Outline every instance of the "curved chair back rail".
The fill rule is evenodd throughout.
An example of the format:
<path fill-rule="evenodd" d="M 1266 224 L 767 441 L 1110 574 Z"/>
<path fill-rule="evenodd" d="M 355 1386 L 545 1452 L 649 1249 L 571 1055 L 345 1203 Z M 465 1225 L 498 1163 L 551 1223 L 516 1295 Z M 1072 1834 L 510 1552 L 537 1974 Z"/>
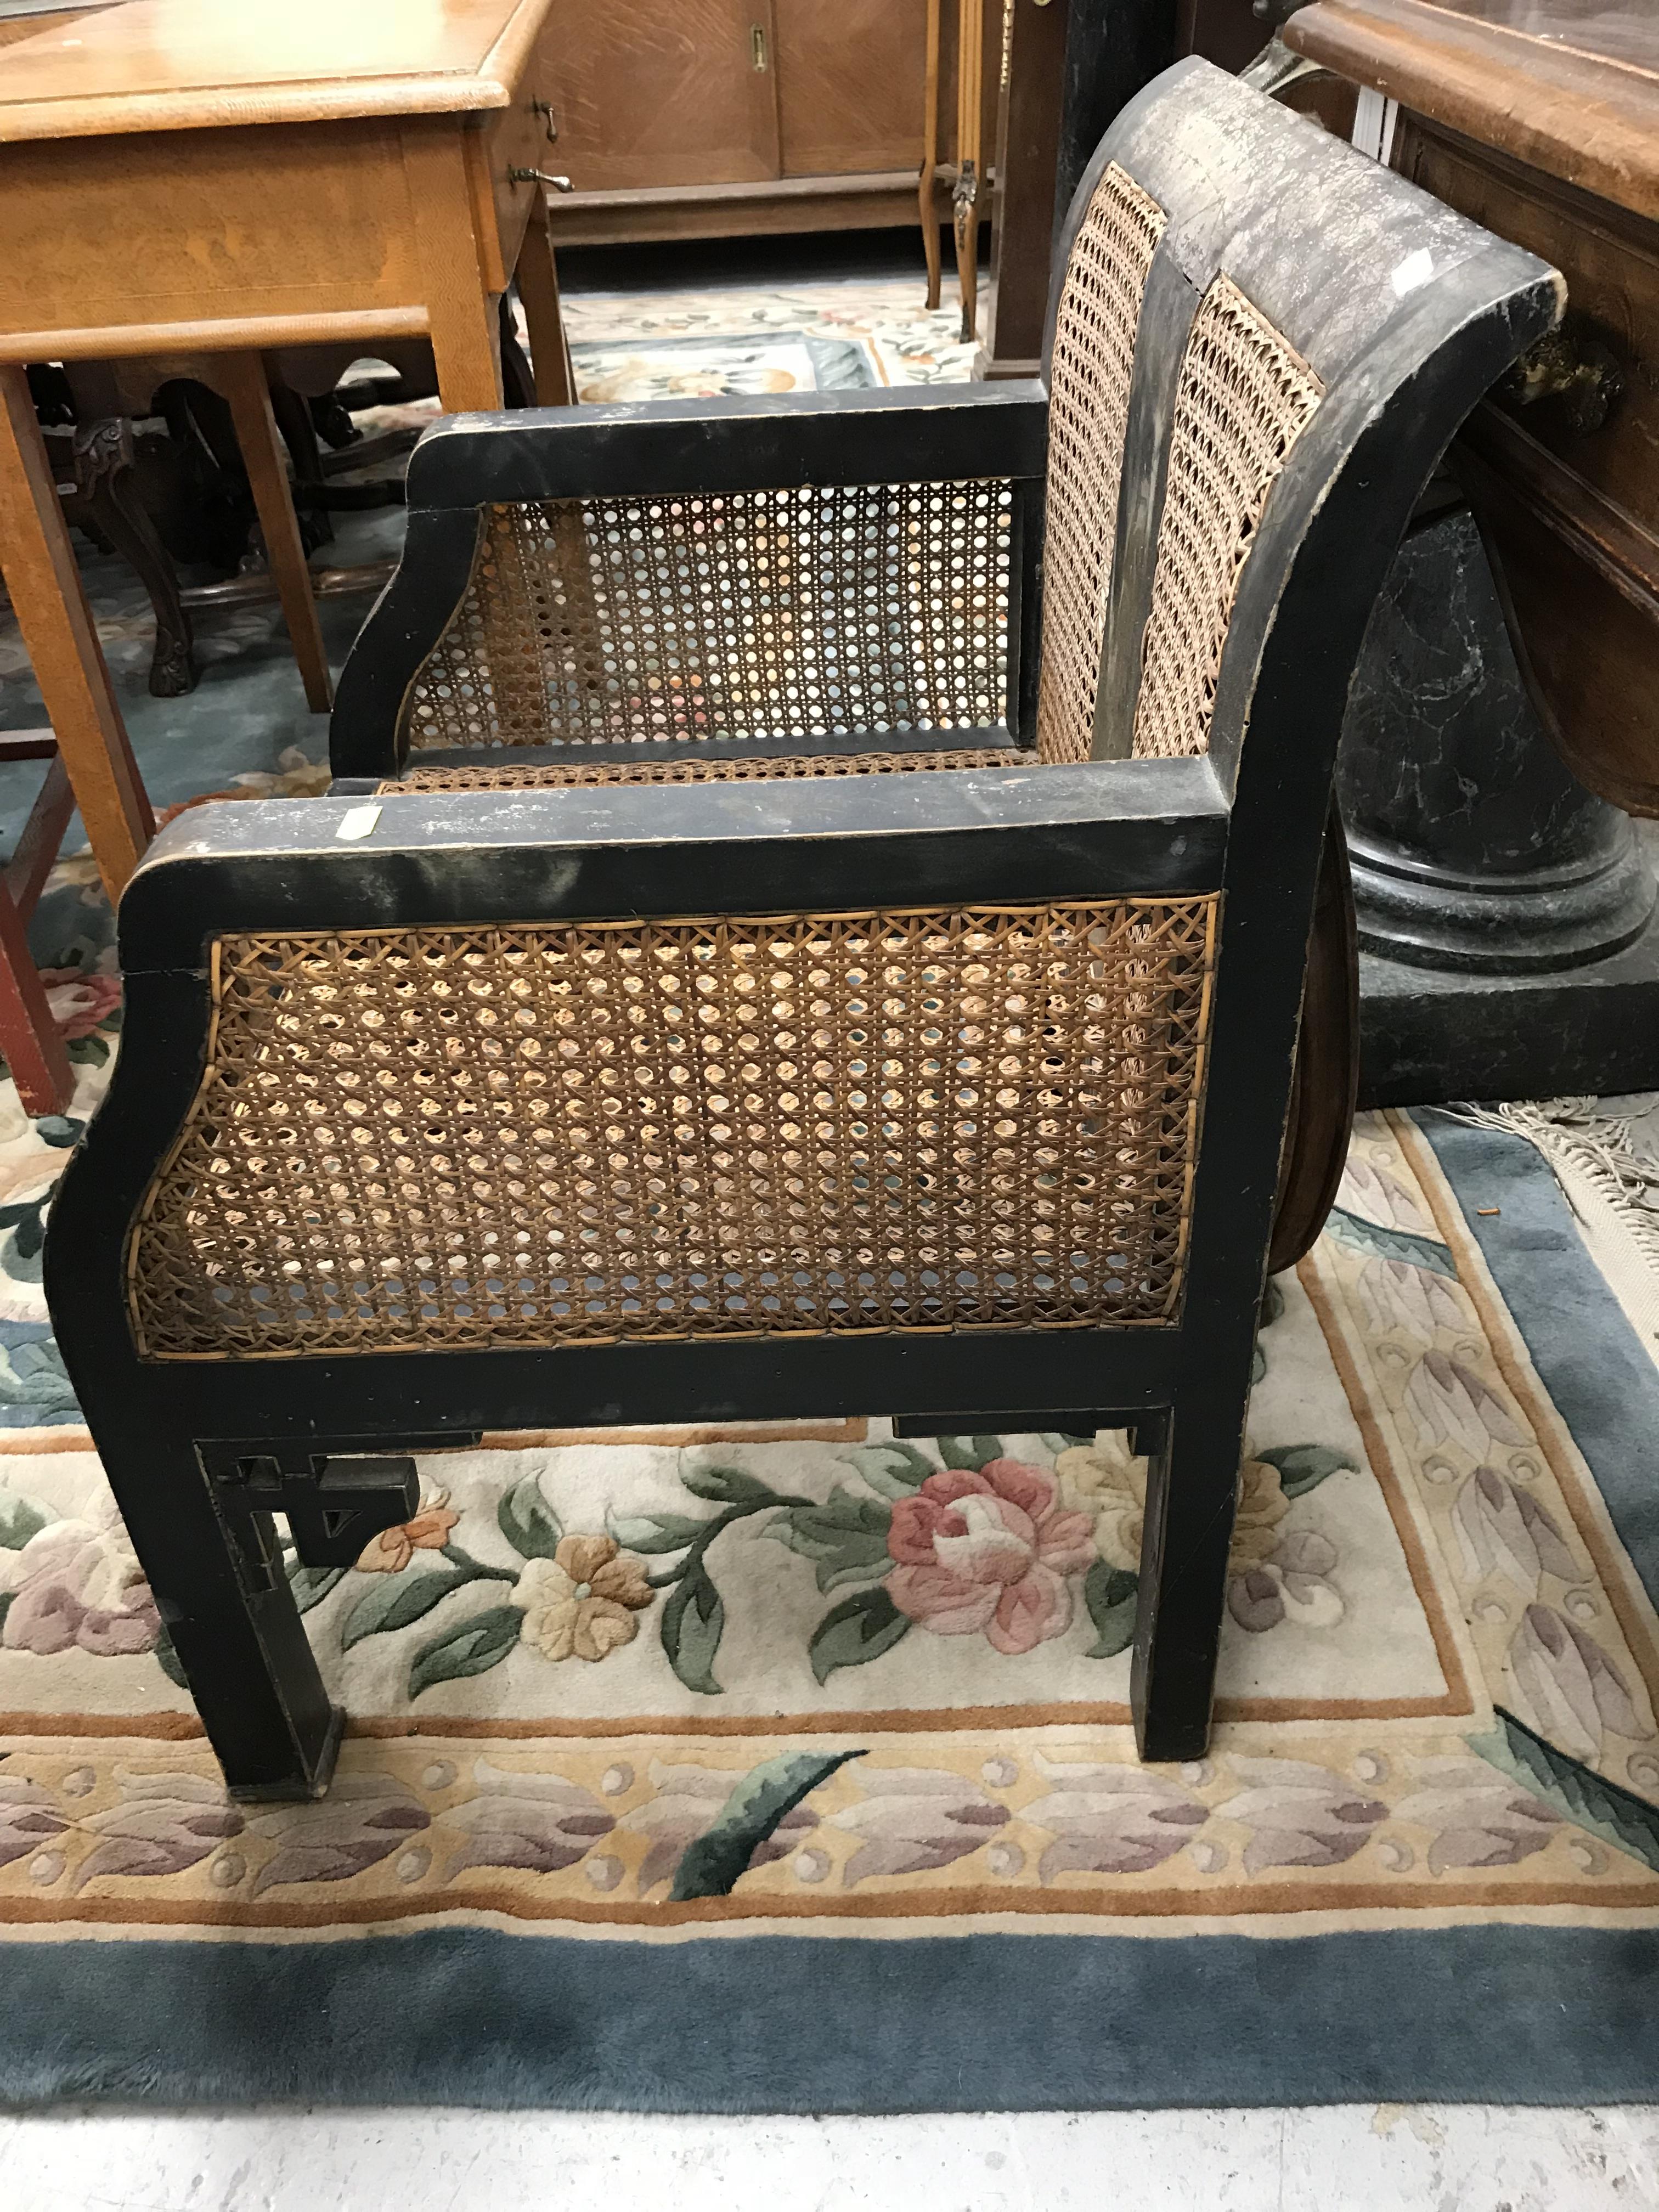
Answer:
<path fill-rule="evenodd" d="M 1237 1468 L 1337 735 L 1366 618 L 1421 484 L 1468 408 L 1559 310 L 1555 275 L 1199 62 L 1149 87 L 1109 133 L 1062 236 L 1046 388 L 1005 386 L 456 418 L 428 435 L 411 463 L 410 548 L 342 680 L 334 744 L 360 795 L 194 811 L 158 839 L 121 905 L 127 1030 L 110 1097 L 64 1181 L 47 1245 L 48 1291 L 68 1365 L 232 1786 L 277 1794 L 322 1786 L 334 1729 L 270 1532 L 285 1511 L 305 1557 L 330 1557 L 407 1510 L 410 1450 L 487 1429 L 848 1412 L 984 1427 L 1134 1425 L 1151 1461 L 1132 1698 L 1147 1756 L 1194 1757 L 1206 1741 Z M 427 699 L 467 742 L 414 745 Z"/>

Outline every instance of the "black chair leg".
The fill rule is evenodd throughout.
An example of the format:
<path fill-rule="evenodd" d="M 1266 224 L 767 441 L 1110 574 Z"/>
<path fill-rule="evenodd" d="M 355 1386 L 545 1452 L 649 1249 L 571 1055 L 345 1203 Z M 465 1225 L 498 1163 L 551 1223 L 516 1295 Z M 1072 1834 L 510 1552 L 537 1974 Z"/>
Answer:
<path fill-rule="evenodd" d="M 1151 1762 L 1177 1762 L 1200 1759 L 1207 1747 L 1248 1394 L 1176 1403 L 1159 1449 L 1150 1459 L 1131 1684 L 1131 1701 L 1139 1756 Z"/>
<path fill-rule="evenodd" d="M 332 1770 L 343 1715 L 331 1705 L 271 1536 L 268 1514 L 234 1520 L 221 1509 L 192 1444 L 179 1437 L 115 1440 L 105 1433 L 94 1438 L 161 1619 L 234 1798 L 247 1800 L 310 1798 L 325 1791 Z"/>

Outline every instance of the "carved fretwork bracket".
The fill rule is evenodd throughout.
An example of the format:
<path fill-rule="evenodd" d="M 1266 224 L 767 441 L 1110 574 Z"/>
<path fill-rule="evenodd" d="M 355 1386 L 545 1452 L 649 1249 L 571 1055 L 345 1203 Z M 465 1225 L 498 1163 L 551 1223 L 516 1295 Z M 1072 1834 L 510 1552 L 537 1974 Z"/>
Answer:
<path fill-rule="evenodd" d="M 418 1508 L 419 1479 L 413 1457 L 368 1455 L 341 1447 L 313 1443 L 275 1446 L 255 1441 L 198 1443 L 200 1462 L 237 1543 L 248 1588 L 253 1590 L 274 1589 L 282 1577 L 282 1556 L 271 1516 L 284 1515 L 301 1563 L 309 1567 L 349 1566 L 375 1534 L 411 1518 Z"/>

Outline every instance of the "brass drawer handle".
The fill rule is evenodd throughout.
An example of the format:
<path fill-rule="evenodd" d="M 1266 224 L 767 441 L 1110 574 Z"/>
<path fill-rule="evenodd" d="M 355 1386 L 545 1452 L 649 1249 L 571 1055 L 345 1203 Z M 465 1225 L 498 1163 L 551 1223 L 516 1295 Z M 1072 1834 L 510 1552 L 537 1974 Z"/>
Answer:
<path fill-rule="evenodd" d="M 547 142 L 552 143 L 556 142 L 558 135 L 556 122 L 550 103 L 538 98 L 532 98 L 530 102 L 531 112 L 544 120 Z"/>
<path fill-rule="evenodd" d="M 535 182 L 562 193 L 570 193 L 575 189 L 568 176 L 547 173 L 535 167 L 515 165 L 508 167 L 506 173 L 509 181 L 515 183 Z"/>

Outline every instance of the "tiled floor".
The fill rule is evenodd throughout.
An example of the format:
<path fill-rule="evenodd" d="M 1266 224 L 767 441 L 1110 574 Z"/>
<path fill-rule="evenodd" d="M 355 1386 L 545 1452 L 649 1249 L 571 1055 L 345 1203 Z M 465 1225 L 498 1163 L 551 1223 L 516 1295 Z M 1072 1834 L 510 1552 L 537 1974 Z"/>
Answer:
<path fill-rule="evenodd" d="M 746 2212 L 787 2205 L 806 2212 L 1629 2212 L 1659 2204 L 1659 2107 L 1558 2111 L 1489 2107 L 1347 2106 L 1307 2110 L 759 2121 L 445 2112 L 0 2119 L 0 2201 L 15 2212 L 372 2212 L 398 2203 L 419 2212 L 520 2212 L 603 2204 L 611 2212 Z"/>

